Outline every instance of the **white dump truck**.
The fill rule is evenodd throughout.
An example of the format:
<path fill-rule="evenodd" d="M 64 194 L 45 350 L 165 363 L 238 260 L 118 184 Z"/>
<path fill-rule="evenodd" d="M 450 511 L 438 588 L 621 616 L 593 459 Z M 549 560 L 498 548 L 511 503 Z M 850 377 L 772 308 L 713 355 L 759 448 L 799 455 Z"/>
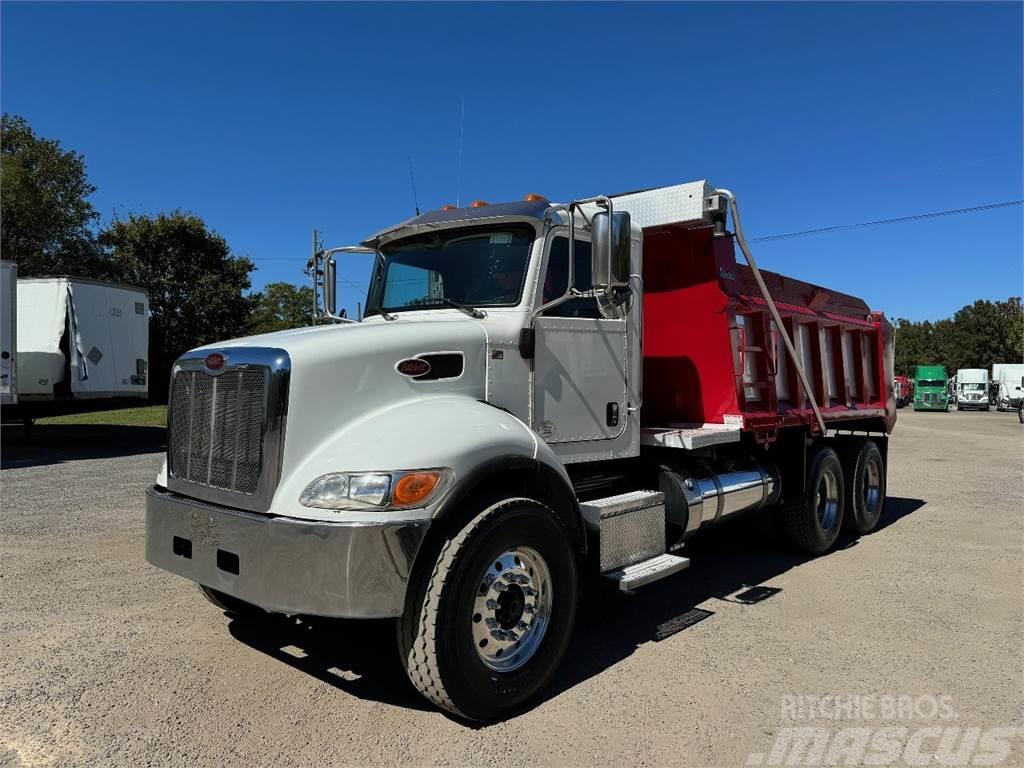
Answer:
<path fill-rule="evenodd" d="M 147 399 L 149 389 L 148 360 L 149 307 L 146 291 L 138 287 L 75 277 L 20 278 L 16 282 L 16 404 L 4 409 L 4 420 L 21 420 L 29 424 L 37 417 L 112 407 Z"/>
<path fill-rule="evenodd" d="M 956 383 L 956 402 L 957 410 L 972 409 L 982 409 L 986 411 L 990 409 L 989 394 L 989 372 L 985 369 L 958 369 L 955 379 Z"/>
<path fill-rule="evenodd" d="M 628 591 L 686 569 L 688 538 L 741 512 L 772 509 L 795 547 L 814 556 L 828 552 L 844 527 L 857 536 L 876 528 L 885 500 L 887 437 L 896 420 L 891 326 L 856 297 L 759 270 L 743 239 L 735 199 L 729 191 L 702 181 L 557 205 L 531 193 L 522 202 L 443 207 L 388 228 L 353 246 L 317 252 L 311 262 L 315 286 L 325 289 L 323 317 L 335 323 L 217 343 L 186 353 L 171 374 L 167 461 L 146 498 L 146 556 L 150 563 L 194 581 L 209 601 L 241 621 L 264 621 L 270 614 L 397 619 L 397 646 L 411 683 L 434 704 L 462 717 L 487 720 L 519 710 L 549 682 L 568 647 L 582 584 L 593 577 Z M 353 250 L 375 261 L 363 319 L 349 320 L 335 306 L 336 273 Z"/>

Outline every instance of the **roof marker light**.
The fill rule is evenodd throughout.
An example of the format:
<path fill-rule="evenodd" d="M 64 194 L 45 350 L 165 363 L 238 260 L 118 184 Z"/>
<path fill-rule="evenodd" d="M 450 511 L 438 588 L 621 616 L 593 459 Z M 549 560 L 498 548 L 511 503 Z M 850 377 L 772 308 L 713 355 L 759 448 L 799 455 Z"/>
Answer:
<path fill-rule="evenodd" d="M 548 198 L 540 194 L 531 192 L 526 195 L 523 199 L 526 202 L 538 202 L 536 201 L 548 202 Z"/>
<path fill-rule="evenodd" d="M 484 207 L 490 204 L 485 201 L 481 200 L 476 200 L 471 203 L 470 208 L 477 208 Z"/>
<path fill-rule="evenodd" d="M 440 210 L 445 211 L 456 210 L 456 206 L 455 206 L 451 204 L 444 204 L 441 208 Z"/>

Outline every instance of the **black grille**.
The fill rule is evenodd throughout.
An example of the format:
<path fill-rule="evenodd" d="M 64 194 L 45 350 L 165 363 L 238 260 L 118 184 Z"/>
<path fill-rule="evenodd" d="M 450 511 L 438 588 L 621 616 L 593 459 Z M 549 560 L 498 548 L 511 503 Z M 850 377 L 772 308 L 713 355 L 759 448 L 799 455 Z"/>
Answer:
<path fill-rule="evenodd" d="M 171 418 L 169 440 L 169 471 L 175 479 L 249 495 L 256 493 L 262 468 L 262 438 L 266 407 L 268 370 L 262 367 L 241 367 L 228 370 L 217 376 L 201 371 L 179 370 L 174 377 L 171 396 Z"/>

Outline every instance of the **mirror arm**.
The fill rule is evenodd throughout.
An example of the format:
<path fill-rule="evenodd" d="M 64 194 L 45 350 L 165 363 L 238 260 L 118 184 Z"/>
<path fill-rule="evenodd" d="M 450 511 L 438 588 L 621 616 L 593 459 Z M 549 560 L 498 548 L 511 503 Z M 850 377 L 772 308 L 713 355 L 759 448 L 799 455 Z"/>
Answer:
<path fill-rule="evenodd" d="M 338 253 L 351 253 L 376 254 L 378 259 L 382 259 L 382 255 L 378 249 L 361 246 L 343 246 L 320 251 L 313 258 L 314 303 L 317 298 L 317 262 L 323 265 L 322 272 L 325 281 L 324 290 L 324 310 L 319 313 L 319 317 L 341 323 L 356 323 L 360 321 L 335 314 L 327 302 L 332 302 L 336 297 L 336 269 L 334 255 Z M 332 284 L 328 285 L 329 279 Z"/>
<path fill-rule="evenodd" d="M 567 211 L 569 219 L 568 261 L 568 278 L 566 291 L 559 297 L 536 308 L 529 319 L 531 323 L 542 312 L 557 306 L 574 297 L 575 267 L 575 217 L 577 210 L 586 223 L 592 226 L 592 220 L 588 218 L 582 208 L 583 204 L 594 203 L 607 210 L 610 217 L 612 210 L 612 200 L 606 196 L 597 196 L 574 201 L 572 203 L 553 206 L 546 211 L 545 219 L 555 212 L 560 211 Z M 611 274 L 611 253 L 612 235 L 609 229 L 608 239 L 609 249 L 609 277 Z M 610 286 L 605 289 L 604 293 L 610 292 Z M 583 295 L 578 290 L 576 295 Z"/>

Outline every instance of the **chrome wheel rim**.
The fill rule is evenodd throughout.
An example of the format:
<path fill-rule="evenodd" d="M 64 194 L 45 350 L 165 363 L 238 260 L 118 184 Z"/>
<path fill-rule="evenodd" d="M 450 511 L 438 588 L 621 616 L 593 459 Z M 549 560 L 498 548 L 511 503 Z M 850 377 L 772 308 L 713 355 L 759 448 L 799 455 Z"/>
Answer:
<path fill-rule="evenodd" d="M 865 511 L 869 514 L 874 514 L 880 507 L 882 482 L 881 468 L 880 463 L 877 458 L 873 457 L 865 464 L 865 470 L 863 486 L 863 497 Z"/>
<path fill-rule="evenodd" d="M 534 548 L 518 547 L 507 550 L 491 561 L 481 576 L 474 602 L 471 623 L 472 639 L 480 659 L 490 670 L 508 672 L 519 668 L 529 661 L 538 649 L 550 623 L 553 596 L 550 571 L 543 557 Z"/>
<path fill-rule="evenodd" d="M 825 471 L 820 478 L 816 492 L 817 514 L 820 525 L 825 530 L 830 530 L 835 524 L 838 514 L 839 504 L 838 481 L 833 471 Z"/>

